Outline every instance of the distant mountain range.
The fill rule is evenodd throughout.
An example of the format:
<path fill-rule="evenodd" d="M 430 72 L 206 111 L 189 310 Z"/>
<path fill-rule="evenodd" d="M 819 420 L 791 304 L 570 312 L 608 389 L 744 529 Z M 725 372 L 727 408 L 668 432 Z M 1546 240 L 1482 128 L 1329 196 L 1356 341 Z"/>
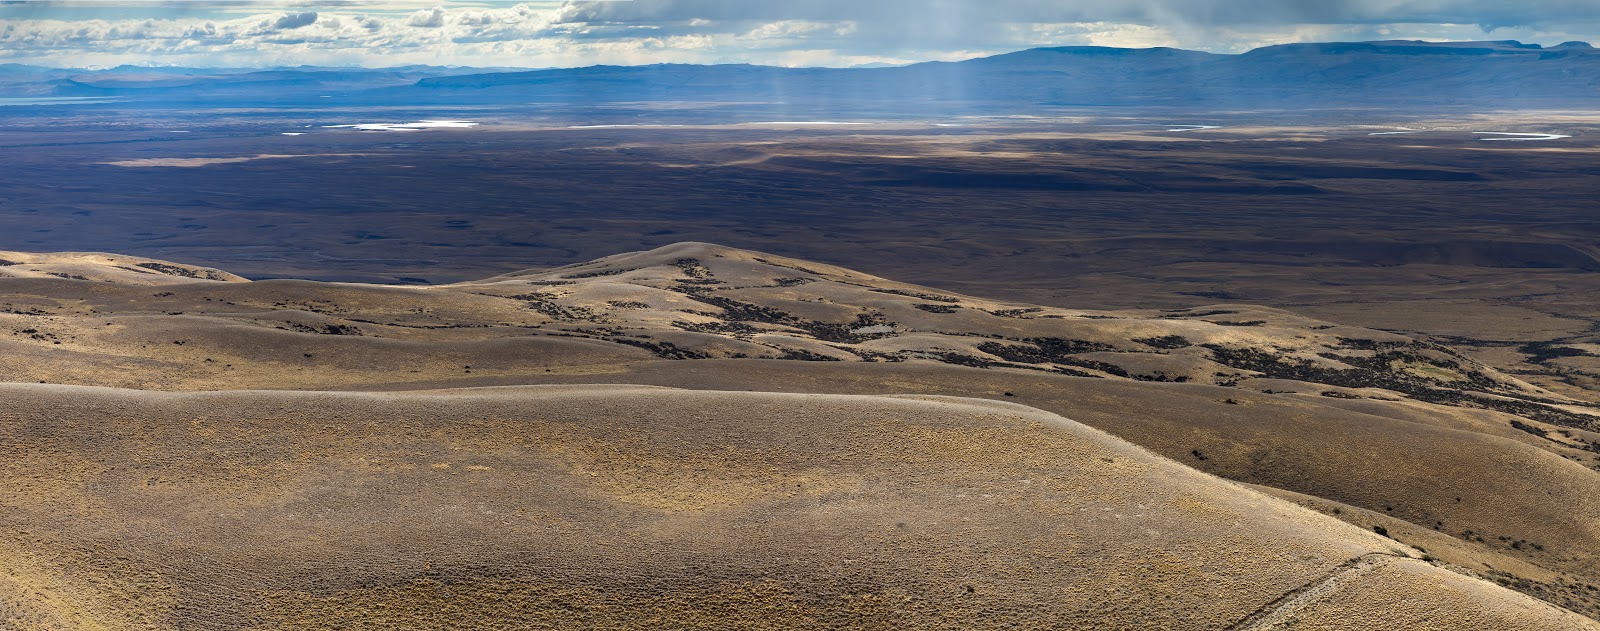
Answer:
<path fill-rule="evenodd" d="M 1600 102 L 1600 51 L 1581 41 L 1546 47 L 1512 41 L 1431 43 L 1416 41 L 1287 44 L 1227 55 L 1167 48 L 1052 47 L 1034 49 L 959 62 L 932 62 L 881 68 L 787 68 L 738 64 L 710 65 L 669 64 L 510 71 L 420 66 L 380 69 L 288 68 L 261 70 L 123 67 L 92 72 L 0 64 L 0 97 L 114 97 L 124 101 L 293 103 L 333 97 L 345 104 L 477 104 L 678 101 L 770 103 L 796 107 L 858 109 L 865 103 L 910 112 L 944 109 L 1007 109 L 1022 106 L 1195 106 L 1236 108 L 1492 106 L 1501 107 L 1591 106 Z"/>

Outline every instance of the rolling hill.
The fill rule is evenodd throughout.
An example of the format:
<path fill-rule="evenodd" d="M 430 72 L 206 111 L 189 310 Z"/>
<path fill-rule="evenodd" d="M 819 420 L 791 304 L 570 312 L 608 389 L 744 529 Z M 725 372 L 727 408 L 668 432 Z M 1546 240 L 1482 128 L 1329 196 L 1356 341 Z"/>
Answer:
<path fill-rule="evenodd" d="M 245 279 L 209 268 L 116 255 L 0 252 L 0 352 L 4 352 L 6 475 L 23 483 L 0 510 L 18 570 L 0 581 L 0 612 L 38 626 L 193 627 L 206 610 L 223 626 L 283 627 L 314 618 L 375 627 L 436 623 L 739 626 L 755 608 L 797 626 L 972 627 L 986 624 L 1267 628 L 1290 618 L 1315 628 L 1581 628 L 1600 608 L 1600 463 L 1595 405 L 1534 387 L 1437 344 L 1255 306 L 1105 312 L 1007 303 L 909 285 L 833 266 L 701 243 L 685 243 L 568 266 L 429 287 Z"/>
<path fill-rule="evenodd" d="M 464 101 L 521 98 L 555 100 L 643 101 L 665 99 L 692 101 L 769 101 L 826 108 L 832 104 L 894 103 L 910 114 L 953 107 L 1000 109 L 1033 106 L 1137 106 L 1271 109 L 1289 107 L 1429 107 L 1491 104 L 1507 108 L 1544 103 L 1592 103 L 1600 94 L 1600 52 L 1576 44 L 1550 49 L 1513 42 L 1430 43 L 1408 41 L 1279 45 L 1230 56 L 1165 48 L 1131 49 L 1096 47 L 1041 48 L 954 63 L 936 62 L 877 69 L 796 69 L 734 65 L 721 66 L 665 65 L 571 69 L 433 77 L 394 91 L 422 98 L 447 95 Z"/>

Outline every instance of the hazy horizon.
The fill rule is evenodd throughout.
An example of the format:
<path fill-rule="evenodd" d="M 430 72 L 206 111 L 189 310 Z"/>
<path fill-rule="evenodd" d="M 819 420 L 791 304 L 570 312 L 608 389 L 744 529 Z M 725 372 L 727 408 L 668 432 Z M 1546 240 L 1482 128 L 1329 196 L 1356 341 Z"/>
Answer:
<path fill-rule="evenodd" d="M 1258 0 L 1148 0 L 1126 3 L 1024 1 L 994 6 L 955 1 L 850 3 L 833 0 L 718 2 L 703 0 L 647 0 L 598 2 L 418 0 L 168 2 L 152 0 L 95 2 L 27 0 L 0 5 L 0 62 L 54 67 L 105 68 L 126 65 L 158 67 L 265 68 L 302 66 L 384 68 L 420 65 L 480 67 L 551 68 L 660 63 L 744 63 L 791 67 L 837 67 L 961 60 L 1038 47 L 1086 45 L 1133 48 L 1166 47 L 1230 54 L 1283 43 L 1403 40 L 1446 41 L 1515 40 L 1546 45 L 1600 39 L 1600 13 L 1590 3 L 1552 0 L 1519 3 L 1515 8 L 1469 0 L 1414 3 L 1345 0 L 1337 2 L 1262 2 Z"/>
<path fill-rule="evenodd" d="M 323 70 L 342 70 L 399 71 L 416 68 L 438 68 L 471 70 L 516 71 L 565 70 L 604 66 L 617 66 L 624 67 L 658 65 L 742 65 L 794 69 L 824 68 L 829 69 L 858 69 L 899 67 L 930 63 L 955 63 L 1041 49 L 1064 48 L 1101 48 L 1131 50 L 1153 50 L 1168 49 L 1207 53 L 1222 56 L 1240 55 L 1266 48 L 1291 45 L 1377 43 L 1396 42 L 1414 42 L 1428 44 L 1488 44 L 1505 42 L 1548 49 L 1567 44 L 1593 45 L 1587 40 L 1569 40 L 1550 43 L 1515 40 L 1387 39 L 1389 40 L 1328 41 L 1314 40 L 1280 43 L 1234 52 L 1215 52 L 1196 49 L 1162 46 L 1133 47 L 1085 45 L 1038 46 L 993 52 L 955 60 L 927 59 L 894 64 L 874 63 L 845 66 L 819 65 L 783 65 L 739 61 L 702 63 L 666 61 L 633 63 L 596 63 L 568 66 L 520 66 L 441 64 L 361 65 L 320 65 L 314 64 L 239 66 L 200 66 L 175 64 L 153 64 L 85 65 L 79 66 L 36 63 L 0 62 L 0 66 L 11 65 L 64 70 L 104 71 L 118 68 L 222 70 L 260 71 L 310 69 Z"/>

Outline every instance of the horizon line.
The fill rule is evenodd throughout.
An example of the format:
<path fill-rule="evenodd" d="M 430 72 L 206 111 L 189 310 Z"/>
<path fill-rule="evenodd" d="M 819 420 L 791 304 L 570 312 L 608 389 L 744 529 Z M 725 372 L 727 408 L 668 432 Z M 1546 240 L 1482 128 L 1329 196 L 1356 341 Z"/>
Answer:
<path fill-rule="evenodd" d="M 594 64 L 582 66 L 485 66 L 410 64 L 391 66 L 334 65 L 260 66 L 191 66 L 179 64 L 157 65 L 120 64 L 115 66 L 75 66 L 0 60 L 0 66 L 16 66 L 54 70 L 78 70 L 90 72 L 101 72 L 119 68 L 221 70 L 261 71 L 308 69 L 329 70 L 361 70 L 376 71 L 421 68 L 484 70 L 499 72 L 534 72 L 608 67 L 633 68 L 670 65 L 711 67 L 718 66 L 745 66 L 797 70 L 809 69 L 864 70 L 907 67 L 928 64 L 953 64 L 1039 50 L 1083 49 L 1134 51 L 1173 50 L 1222 57 L 1236 57 L 1267 49 L 1295 46 L 1350 44 L 1423 44 L 1427 45 L 1494 44 L 1534 50 L 1546 50 L 1569 45 L 1593 48 L 1588 42 L 1576 40 L 1563 42 L 1549 46 L 1512 40 L 1394 39 L 1390 40 L 1306 41 L 1266 45 L 1239 52 L 1216 52 L 1167 46 L 1127 47 L 1087 45 L 1035 46 L 950 61 L 932 59 L 901 64 L 861 64 L 850 66 L 789 66 L 744 62 L 708 63 L 665 62 L 639 64 Z"/>

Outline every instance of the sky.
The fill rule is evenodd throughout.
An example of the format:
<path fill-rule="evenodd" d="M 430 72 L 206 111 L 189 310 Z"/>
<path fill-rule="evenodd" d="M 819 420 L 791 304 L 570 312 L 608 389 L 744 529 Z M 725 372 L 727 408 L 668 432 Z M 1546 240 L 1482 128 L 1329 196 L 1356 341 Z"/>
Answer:
<path fill-rule="evenodd" d="M 1600 41 L 1600 0 L 619 0 L 605 1 L 333 0 L 0 0 L 0 62 L 95 68 L 122 65 L 215 67 L 340 66 L 388 67 L 414 64 L 527 68 L 572 67 L 598 64 L 721 63 L 845 67 L 963 59 L 1040 46 L 1089 45 L 1128 47 L 1166 46 L 1229 53 L 1289 42 L 1397 39 L 1454 40 L 1512 39 L 1548 45 L 1574 40 Z"/>

